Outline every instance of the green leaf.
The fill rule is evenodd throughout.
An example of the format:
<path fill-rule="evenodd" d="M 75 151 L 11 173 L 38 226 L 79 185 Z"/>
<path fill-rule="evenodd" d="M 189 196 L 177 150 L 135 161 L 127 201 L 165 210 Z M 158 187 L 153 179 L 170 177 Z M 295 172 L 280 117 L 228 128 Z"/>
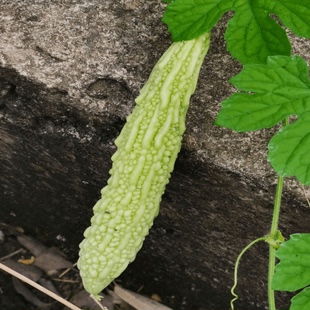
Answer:
<path fill-rule="evenodd" d="M 234 94 L 222 103 L 222 108 L 218 114 L 215 124 L 241 132 L 273 127 L 286 118 L 292 115 L 298 116 L 298 119 L 293 123 L 280 130 L 270 141 L 268 159 L 275 170 L 279 175 L 286 176 L 295 176 L 304 184 L 310 184 L 310 83 L 308 75 L 308 70 L 306 62 L 300 56 L 270 56 L 265 65 L 259 64 L 245 65 L 243 71 L 231 79 L 230 82 L 242 91 Z"/>
<path fill-rule="evenodd" d="M 309 16 L 310 6 L 310 1 L 302 0 L 293 0 L 295 1 L 288 0 L 284 0 L 278 1 L 274 0 L 269 2 L 271 6 L 273 6 L 270 10 L 280 18 L 284 25 L 293 31 L 296 35 L 308 38 L 310 38 L 310 20 Z"/>
<path fill-rule="evenodd" d="M 266 63 L 267 56 L 278 55 L 285 55 L 289 56 L 291 51 L 291 47 L 285 31 L 277 24 L 275 20 L 269 17 L 270 12 L 261 5 L 263 1 L 257 0 L 251 0 L 236 9 L 235 16 L 229 21 L 225 35 L 225 38 L 227 42 L 227 49 L 231 54 L 234 57 L 244 64 L 253 63 Z"/>
<path fill-rule="evenodd" d="M 310 185 L 310 111 L 301 115 L 295 123 L 285 127 L 271 139 L 268 146 L 269 150 L 268 159 L 276 172 L 282 176 L 295 176 L 303 184 Z"/>
<path fill-rule="evenodd" d="M 163 20 L 167 25 L 174 41 L 189 40 L 197 37 L 202 34 L 211 30 L 225 12 L 233 10 L 235 13 L 229 22 L 225 36 L 227 43 L 227 48 L 234 57 L 244 64 L 253 63 L 265 63 L 268 56 L 277 55 L 290 55 L 291 47 L 285 32 L 275 20 L 271 17 L 271 13 L 277 15 L 284 25 L 300 36 L 310 37 L 310 1 L 300 0 L 284 0 L 280 1 L 276 0 L 176 0 L 168 5 L 164 15 Z"/>
<path fill-rule="evenodd" d="M 295 296 L 291 299 L 291 306 L 289 310 L 309 310 L 310 308 L 310 288 L 308 287 L 301 292 Z"/>
<path fill-rule="evenodd" d="M 281 244 L 279 248 L 276 252 L 276 256 L 280 259 L 280 263 L 276 267 L 274 276 L 272 282 L 272 287 L 274 290 L 287 291 L 295 291 L 304 287 L 310 284 L 310 234 L 292 234 L 289 240 Z"/>
<path fill-rule="evenodd" d="M 240 90 L 245 92 L 235 93 L 222 103 L 222 108 L 217 117 L 216 124 L 225 127 L 238 131 L 248 131 L 272 127 L 291 114 L 300 114 L 310 109 L 310 82 L 308 78 L 308 72 L 307 65 L 301 57 L 297 56 L 288 57 L 284 56 L 274 56 L 269 57 L 266 65 L 255 64 L 249 65 L 245 65 L 242 72 L 230 79 L 230 82 Z"/>
<path fill-rule="evenodd" d="M 204 33 L 209 31 L 218 21 L 225 12 L 231 9 L 232 0 L 176 0 L 169 4 L 163 17 L 163 21 L 168 25 L 173 41 L 189 40 L 197 37 Z"/>

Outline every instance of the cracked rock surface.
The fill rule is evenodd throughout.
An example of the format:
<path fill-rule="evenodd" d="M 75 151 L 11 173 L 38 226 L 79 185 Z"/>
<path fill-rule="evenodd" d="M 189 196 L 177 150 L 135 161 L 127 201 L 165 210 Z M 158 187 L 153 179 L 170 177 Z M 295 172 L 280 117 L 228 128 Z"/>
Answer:
<path fill-rule="evenodd" d="M 21 226 L 45 242 L 66 248 L 71 258 L 76 258 L 83 231 L 88 226 L 93 206 L 109 176 L 110 158 L 115 150 L 113 143 L 134 105 L 134 100 L 156 62 L 171 43 L 166 27 L 160 22 L 165 5 L 159 0 L 102 0 L 0 1 L 0 221 Z M 192 99 L 181 153 L 161 205 L 161 211 L 139 255 L 122 276 L 123 283 L 133 290 L 143 285 L 148 292 L 160 294 L 167 305 L 175 309 L 208 309 L 219 310 L 228 309 L 234 262 L 241 249 L 253 239 L 267 233 L 271 217 L 276 177 L 266 160 L 267 144 L 274 131 L 268 130 L 252 133 L 235 133 L 212 125 L 221 102 L 235 90 L 226 80 L 240 71 L 241 66 L 226 53 L 223 36 L 229 13 L 213 31 L 211 47 L 201 72 L 197 90 Z M 238 309 L 256 310 L 266 308 L 266 277 L 267 247 L 263 244 L 252 249 L 244 260 L 240 274 Z M 306 206 L 301 187 L 293 180 L 289 180 L 285 192 L 281 228 L 286 236 L 295 232 L 309 230 L 308 219 L 310 211 Z M 293 37 L 294 49 L 308 60 L 309 43 Z"/>

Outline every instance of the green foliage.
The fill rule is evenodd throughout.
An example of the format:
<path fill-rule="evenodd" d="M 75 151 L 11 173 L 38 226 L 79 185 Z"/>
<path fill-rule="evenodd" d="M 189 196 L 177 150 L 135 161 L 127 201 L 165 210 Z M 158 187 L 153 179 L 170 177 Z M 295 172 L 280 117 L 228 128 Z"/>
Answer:
<path fill-rule="evenodd" d="M 306 286 L 310 285 L 310 234 L 292 234 L 289 240 L 281 244 L 279 248 L 276 252 L 276 256 L 281 262 L 276 266 L 275 273 L 272 284 L 274 290 L 295 291 L 303 288 Z"/>
<path fill-rule="evenodd" d="M 172 37 L 173 41 L 190 40 L 213 28 L 223 14 L 231 9 L 232 1 L 230 0 L 220 0 L 222 1 L 214 0 L 209 1 L 201 0 L 175 0 L 169 5 L 168 5 L 163 17 L 163 21 L 167 24 Z"/>
<path fill-rule="evenodd" d="M 276 267 L 272 283 L 272 289 L 284 291 L 296 291 L 310 285 L 310 234 L 293 234 L 288 241 L 284 242 L 276 252 L 276 256 L 280 259 L 280 263 Z M 310 288 L 307 287 L 293 298 L 290 310 L 306 310 L 310 309 Z"/>
<path fill-rule="evenodd" d="M 277 20 L 297 35 L 310 38 L 310 0 L 304 0 L 166 0 L 169 4 L 162 20 L 167 24 L 174 41 L 190 40 L 210 31 L 224 14 L 229 11 L 234 11 L 233 17 L 229 20 L 225 36 L 227 43 L 227 50 L 238 60 L 245 65 L 242 72 L 234 77 L 229 81 L 240 90 L 224 101 L 216 121 L 217 125 L 242 132 L 270 128 L 282 122 L 283 126 L 280 130 L 270 141 L 268 146 L 269 150 L 268 159 L 279 177 L 276 195 L 271 233 L 266 239 L 273 249 L 279 248 L 276 253 L 281 262 L 276 268 L 276 272 L 272 283 L 274 290 L 284 290 L 293 291 L 301 289 L 310 284 L 310 234 L 293 234 L 288 242 L 281 243 L 285 240 L 277 229 L 279 214 L 283 180 L 284 176 L 295 176 L 301 183 L 310 185 L 310 84 L 306 62 L 299 56 L 291 56 L 291 46 L 285 31 L 280 25 Z M 290 310 L 310 310 L 310 288 L 306 288 L 293 298 Z M 268 284 L 268 296 L 270 310 L 275 310 L 275 306 L 273 289 Z M 268 281 L 273 277 L 274 260 L 270 252 Z M 235 285 L 232 290 L 234 297 L 233 302 L 237 297 L 233 291 Z"/>
<path fill-rule="evenodd" d="M 310 287 L 306 288 L 301 292 L 295 296 L 291 299 L 291 305 L 290 310 L 309 310 L 310 308 Z"/>
<path fill-rule="evenodd" d="M 310 111 L 309 111 L 302 114 L 297 121 L 292 124 L 281 129 L 270 141 L 268 146 L 269 150 L 268 159 L 277 173 L 283 176 L 294 176 L 303 184 L 310 185 Z"/>
<path fill-rule="evenodd" d="M 284 30 L 270 15 L 275 14 L 283 23 L 287 27 L 293 31 L 297 35 L 310 38 L 310 1 L 300 0 L 284 0 L 280 1 L 276 0 L 175 0 L 168 5 L 163 20 L 167 25 L 174 41 L 189 40 L 211 30 L 225 12 L 233 10 L 235 13 L 228 24 L 225 36 L 227 43 L 227 48 L 230 53 L 243 64 L 254 63 L 265 63 L 268 56 L 277 55 L 285 55 L 289 56 L 291 48 L 289 41 Z"/>
<path fill-rule="evenodd" d="M 268 158 L 276 172 L 282 176 L 296 176 L 303 184 L 310 184 L 310 83 L 308 75 L 308 70 L 306 62 L 299 56 L 273 56 L 268 57 L 267 64 L 261 64 L 245 65 L 243 71 L 229 81 L 241 91 L 232 95 L 222 103 L 222 108 L 217 117 L 216 124 L 225 127 L 241 132 L 267 128 L 274 126 L 286 118 L 292 115 L 298 116 L 298 119 L 292 124 L 284 127 L 272 138 L 269 144 L 269 153 Z"/>

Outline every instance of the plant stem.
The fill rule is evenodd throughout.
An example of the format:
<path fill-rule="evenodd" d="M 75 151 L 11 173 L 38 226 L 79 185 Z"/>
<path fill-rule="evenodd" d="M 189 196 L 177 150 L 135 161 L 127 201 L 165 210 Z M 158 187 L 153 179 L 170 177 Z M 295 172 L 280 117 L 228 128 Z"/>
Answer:
<path fill-rule="evenodd" d="M 280 213 L 281 201 L 283 188 L 284 178 L 283 176 L 278 176 L 278 178 L 275 196 L 273 214 L 271 227 L 270 232 L 270 236 L 274 236 L 278 230 L 278 226 Z M 269 245 L 269 254 L 268 277 L 268 296 L 269 310 L 276 310 L 275 301 L 275 296 L 274 291 L 272 288 L 272 281 L 275 269 L 276 257 L 276 250 L 274 246 Z M 289 125 L 289 119 L 287 116 L 282 122 L 283 127 Z"/>
<path fill-rule="evenodd" d="M 280 213 L 281 199 L 283 187 L 284 177 L 280 176 L 279 175 L 278 179 L 275 197 L 273 215 L 271 228 L 270 233 L 271 236 L 275 235 L 278 229 L 279 215 Z M 275 268 L 275 261 L 276 257 L 275 255 L 276 249 L 272 246 L 270 244 L 269 249 L 269 258 L 268 279 L 268 294 L 269 310 L 276 310 L 275 303 L 275 296 L 274 291 L 271 286 Z"/>

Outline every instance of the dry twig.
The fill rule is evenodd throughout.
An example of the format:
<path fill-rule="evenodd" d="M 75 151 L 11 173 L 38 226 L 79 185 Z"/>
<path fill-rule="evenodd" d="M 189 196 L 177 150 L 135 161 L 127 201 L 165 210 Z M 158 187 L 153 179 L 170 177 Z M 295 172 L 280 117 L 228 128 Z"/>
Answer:
<path fill-rule="evenodd" d="M 52 298 L 68 307 L 73 310 L 81 310 L 81 309 L 69 302 L 63 298 L 59 296 L 35 282 L 31 280 L 17 272 L 1 263 L 0 264 L 0 269 L 1 269 L 19 279 L 30 285 L 44 293 Z"/>
<path fill-rule="evenodd" d="M 23 251 L 25 250 L 22 248 L 19 249 L 5 256 L 0 258 L 0 262 L 4 261 Z"/>

